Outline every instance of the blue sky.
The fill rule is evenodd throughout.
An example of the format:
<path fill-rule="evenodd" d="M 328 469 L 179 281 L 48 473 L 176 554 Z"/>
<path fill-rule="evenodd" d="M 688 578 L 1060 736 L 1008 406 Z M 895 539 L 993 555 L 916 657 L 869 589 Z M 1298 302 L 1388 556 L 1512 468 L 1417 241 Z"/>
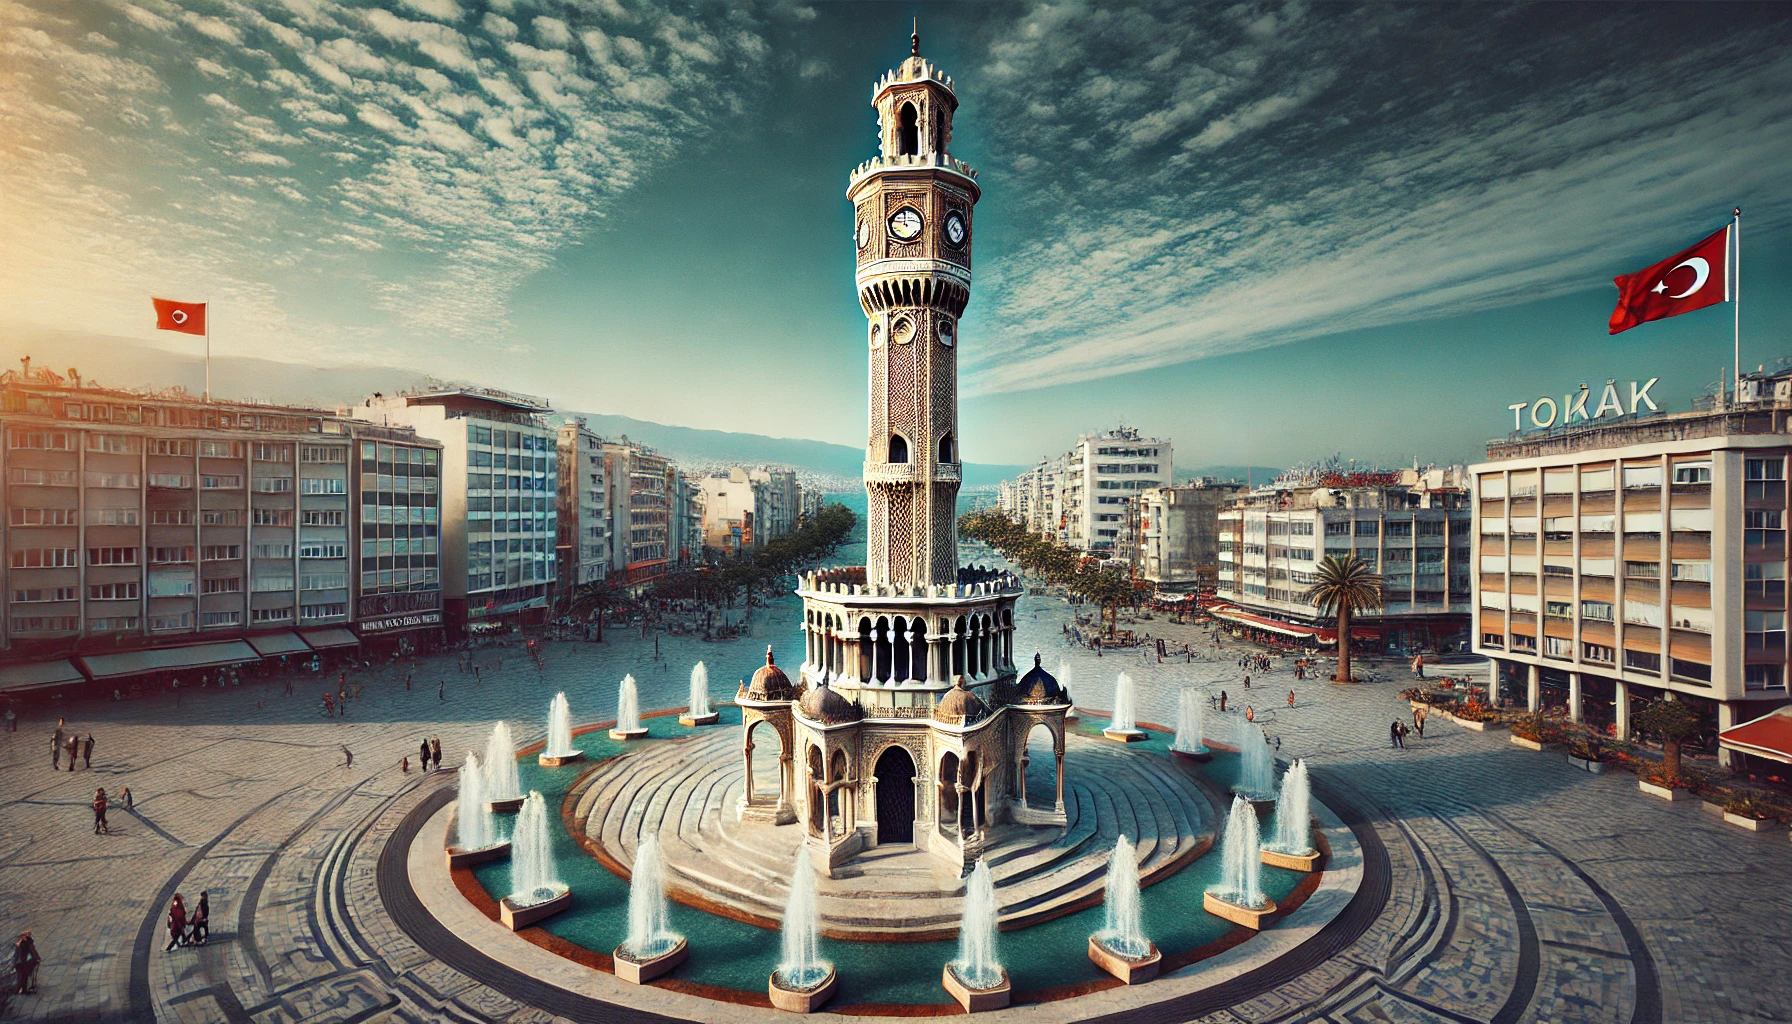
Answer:
<path fill-rule="evenodd" d="M 182 341 L 149 329 L 148 295 L 214 300 L 217 351 L 315 365 L 362 364 L 424 370 L 544 395 L 564 406 L 700 427 L 862 443 L 865 387 L 862 320 L 852 293 L 846 173 L 875 149 L 869 84 L 906 55 L 909 18 L 920 17 L 924 53 L 955 75 L 961 100 L 953 152 L 981 170 L 977 283 L 962 331 L 964 451 L 975 462 L 1027 462 L 1115 419 L 1176 439 L 1179 464 L 1286 463 L 1336 452 L 1393 462 L 1466 458 L 1509 425 L 1508 403 L 1616 379 L 1661 377 L 1655 393 L 1679 409 L 1729 362 L 1728 306 L 1606 338 L 1612 276 L 1640 268 L 1715 230 L 1738 203 L 1745 215 L 1744 364 L 1790 356 L 1792 13 L 1784 5 L 1218 4 L 655 4 L 607 0 L 5 0 L 0 10 L 0 338 L 50 328 L 167 347 Z"/>

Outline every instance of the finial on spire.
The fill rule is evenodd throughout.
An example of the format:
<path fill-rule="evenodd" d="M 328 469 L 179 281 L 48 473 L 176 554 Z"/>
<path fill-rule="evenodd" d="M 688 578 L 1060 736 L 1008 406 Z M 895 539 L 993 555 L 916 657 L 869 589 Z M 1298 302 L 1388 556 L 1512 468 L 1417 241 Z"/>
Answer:
<path fill-rule="evenodd" d="M 913 21 L 913 28 L 911 38 L 911 56 L 919 56 L 918 16 Z"/>

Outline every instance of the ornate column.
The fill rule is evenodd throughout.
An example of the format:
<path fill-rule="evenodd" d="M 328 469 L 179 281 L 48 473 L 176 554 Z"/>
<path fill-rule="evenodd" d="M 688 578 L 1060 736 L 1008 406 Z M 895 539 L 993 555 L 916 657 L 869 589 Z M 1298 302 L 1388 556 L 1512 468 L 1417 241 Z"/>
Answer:
<path fill-rule="evenodd" d="M 1025 808 L 1027 802 L 1027 784 L 1026 773 L 1031 759 L 1023 752 L 1019 759 L 1018 792 L 1019 803 Z"/>
<path fill-rule="evenodd" d="M 1056 813 L 1064 813 L 1064 774 L 1063 770 L 1064 750 L 1061 737 L 1055 745 L 1055 766 L 1056 776 L 1055 807 Z"/>
<path fill-rule="evenodd" d="M 755 748 L 749 733 L 744 743 L 743 750 L 743 755 L 745 770 L 745 797 L 743 802 L 744 806 L 753 806 L 754 780 L 752 757 L 752 753 Z"/>

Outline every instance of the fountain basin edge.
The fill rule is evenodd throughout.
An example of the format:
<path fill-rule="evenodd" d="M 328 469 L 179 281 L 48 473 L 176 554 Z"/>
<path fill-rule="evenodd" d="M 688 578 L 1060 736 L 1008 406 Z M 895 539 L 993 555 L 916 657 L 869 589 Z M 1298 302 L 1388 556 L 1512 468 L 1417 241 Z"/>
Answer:
<path fill-rule="evenodd" d="M 1162 960 L 1162 954 L 1154 944 L 1149 944 L 1146 956 L 1136 959 L 1128 958 L 1110 949 L 1098 941 L 1095 936 L 1090 936 L 1088 943 L 1088 957 L 1098 967 L 1127 985 L 1139 984 L 1151 980 L 1157 976 Z"/>
<path fill-rule="evenodd" d="M 1264 847 L 1260 852 L 1260 860 L 1264 865 L 1303 872 L 1312 872 L 1322 855 L 1316 848 L 1310 854 L 1298 855 L 1279 852 Z"/>
<path fill-rule="evenodd" d="M 612 955 L 613 968 L 617 979 L 635 984 L 642 984 L 667 974 L 686 960 L 689 952 L 688 940 L 681 936 L 673 947 L 662 954 L 646 958 L 636 958 L 625 950 L 625 945 L 618 945 Z"/>
<path fill-rule="evenodd" d="M 1113 741 L 1126 743 L 1146 741 L 1149 737 L 1145 731 L 1140 729 L 1121 729 L 1103 728 L 1102 735 L 1106 738 Z"/>
<path fill-rule="evenodd" d="M 942 985 L 967 1013 L 973 1013 L 1001 1009 L 1009 1006 L 1012 994 L 1010 981 L 1006 970 L 1001 969 L 1001 980 L 996 986 L 980 989 L 971 987 L 961 980 L 953 970 L 950 961 L 942 967 Z"/>
<path fill-rule="evenodd" d="M 697 727 L 718 724 L 720 717 L 720 710 L 715 710 L 706 715 L 695 716 L 688 714 L 681 714 L 677 720 L 681 726 L 690 727 Z"/>
<path fill-rule="evenodd" d="M 617 728 L 608 729 L 609 738 L 616 741 L 630 741 L 644 739 L 648 734 L 648 729 L 644 727 L 626 730 Z"/>
<path fill-rule="evenodd" d="M 515 798 L 499 800 L 489 800 L 488 804 L 490 812 L 495 814 L 504 813 L 513 814 L 519 811 L 525 799 L 522 795 Z"/>
<path fill-rule="evenodd" d="M 573 895 L 569 887 L 553 897 L 540 902 L 523 905 L 516 904 L 511 896 L 504 897 L 499 903 L 501 924 L 513 931 L 518 931 L 558 913 L 571 905 Z"/>
<path fill-rule="evenodd" d="M 768 977 L 768 995 L 774 1007 L 785 1011 L 805 1014 L 814 1012 L 832 998 L 838 987 L 838 974 L 836 969 L 830 965 L 826 977 L 816 986 L 802 990 L 785 988 L 779 984 L 777 970 L 772 971 Z"/>
<path fill-rule="evenodd" d="M 456 846 L 450 846 L 445 851 L 448 866 L 451 871 L 458 868 L 469 868 L 508 857 L 510 853 L 510 842 L 507 840 L 492 846 L 474 850 L 466 850 Z"/>
<path fill-rule="evenodd" d="M 538 765 L 542 767 L 559 767 L 579 761 L 584 759 L 584 750 L 574 750 L 564 755 L 550 755 L 543 753 L 537 756 Z"/>
<path fill-rule="evenodd" d="M 1264 919 L 1277 912 L 1276 902 L 1265 897 L 1265 906 L 1258 908 L 1250 908 L 1219 898 L 1210 892 L 1203 894 L 1204 909 L 1209 913 L 1236 924 L 1258 931 L 1262 930 Z"/>

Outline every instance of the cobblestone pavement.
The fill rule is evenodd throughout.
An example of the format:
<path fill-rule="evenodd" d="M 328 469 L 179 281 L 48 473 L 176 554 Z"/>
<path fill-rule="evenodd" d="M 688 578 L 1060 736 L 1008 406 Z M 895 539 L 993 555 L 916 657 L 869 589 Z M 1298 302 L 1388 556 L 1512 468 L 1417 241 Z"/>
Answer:
<path fill-rule="evenodd" d="M 643 706 L 682 705 L 688 666 L 706 658 L 719 698 L 758 663 L 769 635 L 786 663 L 801 656 L 793 602 L 785 599 L 757 627 L 758 637 L 724 645 L 667 639 L 656 662 L 651 641 L 613 633 L 606 645 L 551 644 L 541 672 L 517 648 L 479 653 L 480 682 L 447 659 L 419 666 L 410 692 L 388 672 L 350 677 L 367 687 L 344 721 L 315 711 L 324 682 L 310 677 L 288 698 L 279 684 L 185 693 L 184 698 L 70 706 L 69 726 L 97 737 L 93 769 L 51 774 L 46 753 L 54 717 L 28 716 L 0 745 L 0 920 L 10 935 L 31 928 L 45 958 L 37 992 L 0 1007 L 0 1019 L 55 1022 L 548 1021 L 552 1018 L 435 962 L 384 914 L 373 876 L 386 830 L 441 782 L 396 766 L 424 735 L 439 736 L 451 760 L 482 740 L 492 718 L 510 716 L 524 742 L 539 735 L 548 697 L 565 688 L 579 720 L 605 718 L 623 670 L 641 677 Z M 1236 706 L 1262 698 L 1258 719 L 1289 755 L 1310 757 L 1316 779 L 1370 816 L 1393 865 L 1391 894 L 1380 918 L 1345 952 L 1271 992 L 1199 1019 L 1217 1022 L 1731 1022 L 1792 1020 L 1792 846 L 1784 833 L 1746 834 L 1687 804 L 1667 805 L 1641 795 L 1628 775 L 1586 776 L 1556 752 L 1536 753 L 1435 719 L 1407 750 L 1391 750 L 1386 733 L 1407 675 L 1399 666 L 1377 666 L 1395 681 L 1347 687 L 1258 672 L 1247 696 L 1231 648 L 1191 665 L 1123 651 L 1100 658 L 1060 641 L 1065 605 L 1052 598 L 1024 600 L 1017 656 L 1041 649 L 1050 668 L 1067 658 L 1078 703 L 1104 708 L 1120 668 L 1138 680 L 1141 718 L 1170 723 L 1179 686 L 1226 687 Z M 207 947 L 165 951 L 164 911 L 176 890 L 192 897 L 210 891 L 214 923 Z M 91 798 L 100 785 L 114 798 L 111 835 L 92 835 Z M 1152 621 L 1139 626 L 1178 639 L 1192 631 Z M 115 802 L 124 785 L 137 797 L 134 813 Z"/>

